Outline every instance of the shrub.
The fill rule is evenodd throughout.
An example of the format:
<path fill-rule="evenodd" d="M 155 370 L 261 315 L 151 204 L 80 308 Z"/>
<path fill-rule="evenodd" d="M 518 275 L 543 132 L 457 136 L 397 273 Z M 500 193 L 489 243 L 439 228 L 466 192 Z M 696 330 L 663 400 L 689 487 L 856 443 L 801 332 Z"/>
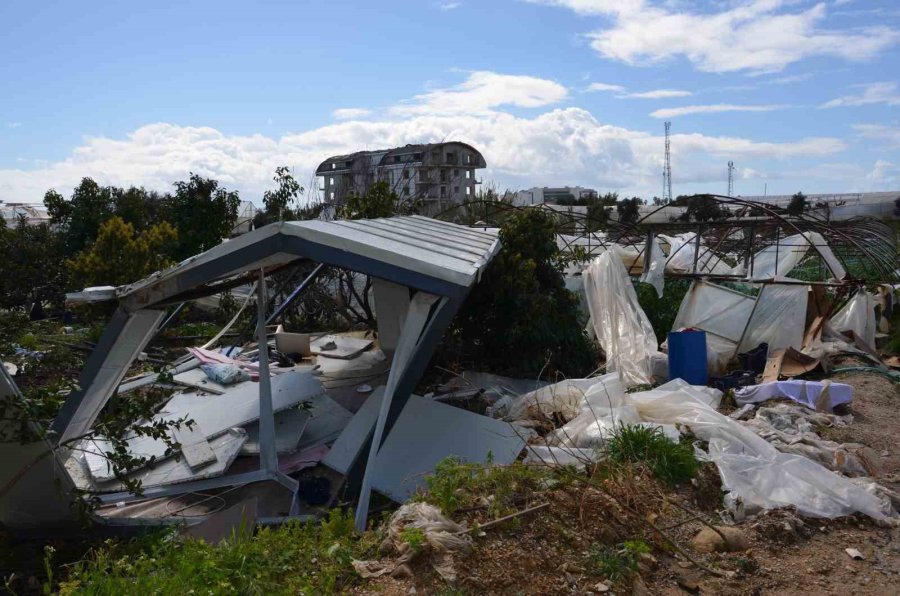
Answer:
<path fill-rule="evenodd" d="M 169 224 L 163 221 L 144 232 L 136 234 L 134 227 L 118 217 L 114 217 L 101 224 L 97 239 L 86 249 L 69 262 L 73 275 L 73 282 L 77 288 L 98 285 L 120 285 L 135 281 L 172 264 L 166 255 L 170 246 L 177 239 L 177 231 Z"/>
<path fill-rule="evenodd" d="M 550 216 L 539 210 L 523 210 L 512 215 L 502 226 L 500 232 L 501 249 L 484 272 L 481 281 L 476 285 L 456 319 L 452 334 L 456 336 L 463 359 L 482 370 L 486 369 L 501 374 L 535 378 L 543 372 L 547 375 L 583 376 L 593 370 L 599 360 L 596 348 L 588 338 L 578 312 L 577 297 L 565 287 L 562 271 L 564 262 L 556 243 L 555 226 Z"/>
<path fill-rule="evenodd" d="M 679 484 L 696 476 L 699 464 L 690 445 L 674 442 L 665 436 L 661 428 L 636 425 L 621 425 L 605 445 L 605 451 L 608 458 L 615 462 L 632 462 L 647 466 L 655 477 L 671 485 Z"/>

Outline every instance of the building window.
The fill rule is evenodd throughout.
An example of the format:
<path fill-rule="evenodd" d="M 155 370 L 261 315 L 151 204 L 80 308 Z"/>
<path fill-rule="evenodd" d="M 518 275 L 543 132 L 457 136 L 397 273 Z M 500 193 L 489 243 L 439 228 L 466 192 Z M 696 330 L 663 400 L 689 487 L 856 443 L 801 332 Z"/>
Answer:
<path fill-rule="evenodd" d="M 403 194 L 407 196 L 410 194 L 410 188 L 408 185 L 403 187 Z"/>
<path fill-rule="evenodd" d="M 458 177 L 459 175 L 459 171 L 458 169 L 454 169 L 453 171 L 453 175 L 454 177 Z"/>
<path fill-rule="evenodd" d="M 413 155 L 413 159 L 417 161 L 421 161 L 422 157 L 422 153 L 414 153 Z"/>
<path fill-rule="evenodd" d="M 332 190 L 332 192 L 330 192 L 330 199 L 333 200 L 335 199 L 335 194 Z"/>
<path fill-rule="evenodd" d="M 469 186 L 465 187 L 465 192 L 466 196 L 470 196 L 471 194 L 471 187 L 467 187 Z"/>
<path fill-rule="evenodd" d="M 336 169 L 337 164 L 336 163 L 332 163 L 331 166 L 331 168 L 332 170 Z"/>
<path fill-rule="evenodd" d="M 472 171 L 470 170 L 466 170 L 465 173 L 465 178 L 467 179 L 471 179 L 472 175 Z"/>
<path fill-rule="evenodd" d="M 420 169 L 418 173 L 419 173 L 419 180 L 420 182 L 424 182 L 428 180 L 428 174 L 427 170 L 423 169 Z"/>
<path fill-rule="evenodd" d="M 334 185 L 334 179 L 333 177 L 329 177 L 329 185 L 332 186 Z"/>
<path fill-rule="evenodd" d="M 400 156 L 393 156 L 393 163 L 400 163 L 401 161 L 401 160 Z"/>
<path fill-rule="evenodd" d="M 445 186 L 441 186 L 440 189 L 440 198 L 446 198 L 446 188 Z"/>
<path fill-rule="evenodd" d="M 471 164 L 472 162 L 472 157 L 470 154 L 466 154 L 465 157 L 465 163 L 467 164 Z"/>
<path fill-rule="evenodd" d="M 459 186 L 454 186 L 454 195 L 458 195 L 459 193 Z"/>
<path fill-rule="evenodd" d="M 405 169 L 403 171 L 403 179 L 409 179 L 409 170 Z"/>
<path fill-rule="evenodd" d="M 440 178 L 441 182 L 447 182 L 447 170 L 442 169 L 441 171 L 440 169 Z"/>

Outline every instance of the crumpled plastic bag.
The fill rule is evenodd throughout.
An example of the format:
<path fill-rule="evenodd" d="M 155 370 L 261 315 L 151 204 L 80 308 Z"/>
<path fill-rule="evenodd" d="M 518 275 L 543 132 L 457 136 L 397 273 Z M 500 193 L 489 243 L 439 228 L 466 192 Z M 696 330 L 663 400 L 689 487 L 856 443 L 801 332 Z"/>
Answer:
<path fill-rule="evenodd" d="M 201 369 L 211 381 L 224 385 L 228 385 L 251 380 L 250 375 L 246 371 L 234 364 L 229 364 L 221 363 L 219 364 L 201 364 Z"/>
<path fill-rule="evenodd" d="M 445 517 L 437 507 L 421 502 L 403 504 L 392 516 L 389 523 L 387 537 L 381 551 L 388 550 L 399 555 L 394 561 L 353 560 L 352 566 L 362 578 L 375 577 L 390 573 L 420 556 L 428 557 L 433 568 L 446 581 L 451 582 L 456 580 L 456 572 L 453 559 L 453 555 L 468 552 L 472 545 L 472 538 L 466 533 L 467 527 L 463 524 L 459 524 Z M 403 536 L 404 531 L 409 528 L 420 529 L 424 535 L 424 541 L 419 549 L 413 549 Z"/>

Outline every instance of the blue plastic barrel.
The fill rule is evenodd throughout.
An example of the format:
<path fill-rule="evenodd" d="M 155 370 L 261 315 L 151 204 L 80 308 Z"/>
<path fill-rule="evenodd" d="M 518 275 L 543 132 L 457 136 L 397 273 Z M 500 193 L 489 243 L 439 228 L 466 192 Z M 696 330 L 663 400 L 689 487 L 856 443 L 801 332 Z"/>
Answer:
<path fill-rule="evenodd" d="M 670 379 L 680 378 L 693 385 L 706 385 L 708 380 L 706 336 L 705 332 L 700 330 L 686 330 L 684 331 L 668 333 L 668 366 Z"/>

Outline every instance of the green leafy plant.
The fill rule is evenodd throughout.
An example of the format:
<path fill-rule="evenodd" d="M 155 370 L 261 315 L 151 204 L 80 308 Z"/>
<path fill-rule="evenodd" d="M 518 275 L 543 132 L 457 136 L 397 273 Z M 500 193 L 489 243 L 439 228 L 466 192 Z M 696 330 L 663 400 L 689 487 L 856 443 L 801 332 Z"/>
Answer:
<path fill-rule="evenodd" d="M 556 226 L 552 218 L 542 210 L 523 210 L 512 215 L 504 222 L 499 235 L 502 248 L 489 265 L 458 315 L 449 335 L 447 352 L 456 351 L 459 359 L 485 370 L 508 375 L 535 378 L 542 373 L 547 376 L 559 374 L 572 377 L 585 375 L 596 367 L 598 356 L 596 346 L 588 339 L 578 310 L 577 297 L 565 287 L 562 271 L 566 262 L 556 243 Z"/>
<path fill-rule="evenodd" d="M 650 553 L 651 549 L 643 540 L 635 539 L 623 542 L 618 548 L 606 545 L 593 545 L 589 551 L 588 564 L 593 571 L 602 575 L 614 582 L 630 578 L 637 570 L 637 563 L 640 554 Z"/>
<path fill-rule="evenodd" d="M 699 464 L 690 445 L 671 441 L 659 427 L 654 427 L 635 425 L 620 425 L 604 447 L 605 454 L 611 461 L 619 463 L 629 462 L 645 465 L 656 478 L 671 485 L 675 485 L 688 480 L 696 475 L 699 468 Z"/>
<path fill-rule="evenodd" d="M 405 527 L 400 533 L 400 538 L 406 543 L 407 543 L 411 552 L 416 553 L 421 551 L 425 543 L 425 536 L 424 532 L 421 528 L 411 527 Z"/>
<path fill-rule="evenodd" d="M 494 466 L 490 460 L 486 463 L 467 463 L 451 456 L 438 463 L 433 474 L 426 478 L 427 491 L 416 496 L 418 500 L 425 501 L 437 506 L 449 517 L 462 508 L 470 506 L 480 499 L 490 497 L 488 508 L 489 513 L 494 516 L 507 514 L 514 510 L 515 501 L 519 496 L 536 488 L 555 472 L 549 470 L 517 463 L 506 466 Z"/>

